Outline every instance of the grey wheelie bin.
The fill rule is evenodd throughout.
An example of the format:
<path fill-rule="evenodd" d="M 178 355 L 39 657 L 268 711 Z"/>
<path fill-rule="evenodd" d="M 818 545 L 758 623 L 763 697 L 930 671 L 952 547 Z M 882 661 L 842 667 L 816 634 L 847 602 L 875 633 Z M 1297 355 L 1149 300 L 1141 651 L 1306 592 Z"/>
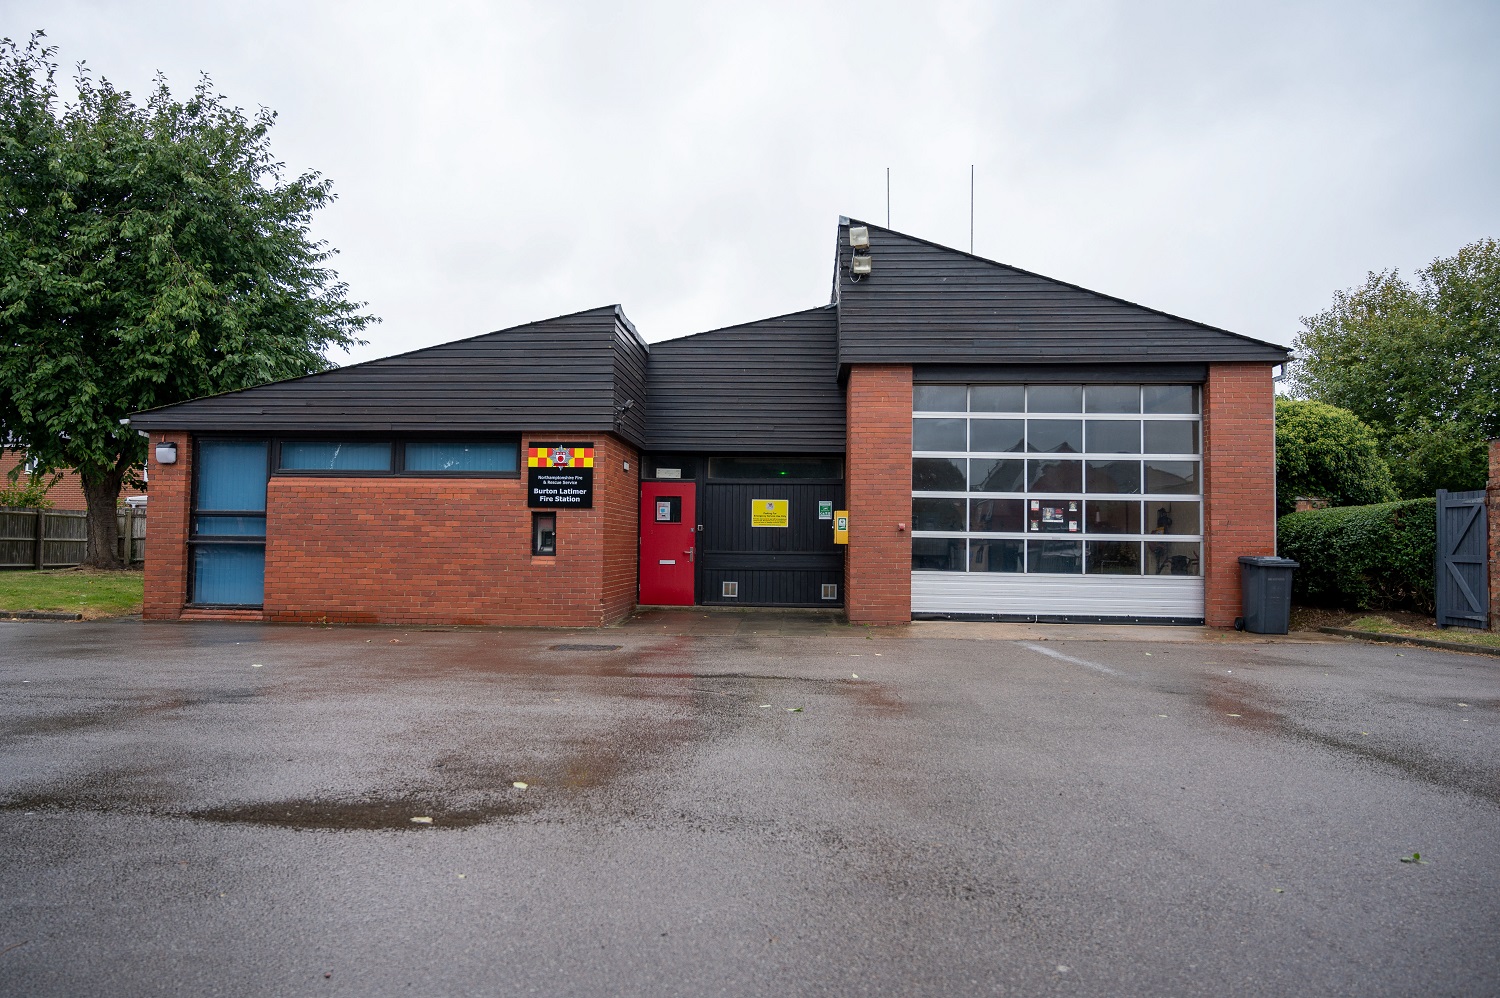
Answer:
<path fill-rule="evenodd" d="M 1235 621 L 1236 629 L 1265 634 L 1287 634 L 1289 626 L 1293 570 L 1299 567 L 1299 563 L 1290 559 L 1271 556 L 1241 556 L 1238 560 L 1241 566 L 1242 580 L 1242 616 Z"/>

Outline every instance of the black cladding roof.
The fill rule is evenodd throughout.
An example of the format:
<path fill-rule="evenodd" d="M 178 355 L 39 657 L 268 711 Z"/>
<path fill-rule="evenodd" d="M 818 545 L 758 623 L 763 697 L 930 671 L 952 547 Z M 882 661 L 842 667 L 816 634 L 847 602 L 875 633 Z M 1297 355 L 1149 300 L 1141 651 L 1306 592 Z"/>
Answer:
<path fill-rule="evenodd" d="M 1018 365 L 1047 365 L 1050 377 L 1109 376 L 1100 366 L 1136 365 L 1116 372 L 1229 361 L 1282 363 L 1287 349 L 1124 301 L 869 224 L 873 273 L 853 281 L 847 228 L 863 223 L 840 219 L 832 305 L 658 343 L 650 350 L 618 306 L 606 306 L 300 378 L 151 410 L 131 417 L 135 428 L 257 433 L 440 432 L 615 433 L 636 446 L 659 450 L 738 452 L 840 452 L 845 446 L 845 401 L 839 379 L 853 363 L 911 364 L 925 371 L 1013 373 Z"/>
<path fill-rule="evenodd" d="M 1079 364 L 1252 361 L 1281 364 L 1288 357 L 1286 348 L 1151 309 L 857 220 L 840 219 L 834 292 L 839 318 L 839 365 L 866 363 Z M 869 231 L 872 272 L 855 282 L 850 272 L 849 225 L 865 225 Z"/>
<path fill-rule="evenodd" d="M 653 450 L 808 453 L 845 450 L 845 401 L 836 379 L 836 314 L 832 305 L 652 344 L 649 358 L 647 442 Z"/>
<path fill-rule="evenodd" d="M 155 409 L 131 416 L 131 426 L 146 430 L 188 428 L 198 431 L 318 432 L 323 431 L 573 432 L 613 432 L 639 446 L 644 440 L 646 346 L 618 306 L 606 306 L 303 377 Z"/>

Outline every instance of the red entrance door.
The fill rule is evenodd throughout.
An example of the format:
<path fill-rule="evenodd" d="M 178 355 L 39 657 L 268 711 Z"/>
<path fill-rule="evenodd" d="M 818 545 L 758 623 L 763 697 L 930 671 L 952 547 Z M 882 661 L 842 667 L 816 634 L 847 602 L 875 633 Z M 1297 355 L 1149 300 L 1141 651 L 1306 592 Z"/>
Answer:
<path fill-rule="evenodd" d="M 695 484 L 691 482 L 642 482 L 639 599 L 642 605 L 693 605 L 695 593 L 696 521 Z"/>

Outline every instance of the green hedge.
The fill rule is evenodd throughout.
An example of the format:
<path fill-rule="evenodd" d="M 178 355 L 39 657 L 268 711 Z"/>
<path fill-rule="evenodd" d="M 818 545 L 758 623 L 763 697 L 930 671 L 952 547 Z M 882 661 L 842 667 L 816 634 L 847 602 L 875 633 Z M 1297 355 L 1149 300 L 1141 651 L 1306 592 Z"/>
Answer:
<path fill-rule="evenodd" d="M 1278 519 L 1278 553 L 1301 563 L 1294 575 L 1293 599 L 1304 603 L 1357 610 L 1407 608 L 1430 613 L 1434 608 L 1434 571 L 1436 540 L 1436 500 L 1428 498 L 1361 506 L 1338 507 L 1289 514 Z"/>

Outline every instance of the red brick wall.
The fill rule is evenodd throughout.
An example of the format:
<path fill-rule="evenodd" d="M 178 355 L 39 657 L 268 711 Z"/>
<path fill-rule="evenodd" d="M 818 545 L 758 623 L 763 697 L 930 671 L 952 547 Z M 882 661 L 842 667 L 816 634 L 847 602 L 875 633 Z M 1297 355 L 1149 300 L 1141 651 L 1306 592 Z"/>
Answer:
<path fill-rule="evenodd" d="M 531 556 L 532 511 L 527 508 L 525 470 L 520 479 L 348 478 L 273 476 L 269 485 L 265 615 L 270 620 L 369 623 L 597 626 L 619 619 L 634 607 L 637 457 L 633 449 L 609 438 L 596 438 L 595 503 L 593 510 L 557 510 L 557 555 Z M 568 438 L 549 432 L 546 441 Z M 628 544 L 615 532 L 624 528 Z"/>
<path fill-rule="evenodd" d="M 847 391 L 848 422 L 846 483 L 850 518 L 850 542 L 847 553 L 845 587 L 848 618 L 852 624 L 897 624 L 911 621 L 911 538 L 912 368 L 905 365 L 860 365 L 851 368 Z"/>
<path fill-rule="evenodd" d="M 1255 363 L 1210 364 L 1203 402 L 1204 551 L 1205 621 L 1211 627 L 1230 627 L 1242 611 L 1239 556 L 1275 554 L 1275 505 L 1274 394 L 1270 365 Z"/>
<path fill-rule="evenodd" d="M 189 521 L 191 471 L 193 456 L 187 433 L 157 433 L 152 435 L 149 445 L 148 469 L 152 485 L 148 517 L 143 616 L 149 619 L 174 619 L 180 616 L 187 597 L 187 541 Z M 172 465 L 159 465 L 155 459 L 155 445 L 163 440 L 177 443 L 177 462 Z"/>
<path fill-rule="evenodd" d="M 1500 633 L 1500 439 L 1489 441 L 1489 471 L 1487 487 L 1489 597 L 1489 628 Z"/>

